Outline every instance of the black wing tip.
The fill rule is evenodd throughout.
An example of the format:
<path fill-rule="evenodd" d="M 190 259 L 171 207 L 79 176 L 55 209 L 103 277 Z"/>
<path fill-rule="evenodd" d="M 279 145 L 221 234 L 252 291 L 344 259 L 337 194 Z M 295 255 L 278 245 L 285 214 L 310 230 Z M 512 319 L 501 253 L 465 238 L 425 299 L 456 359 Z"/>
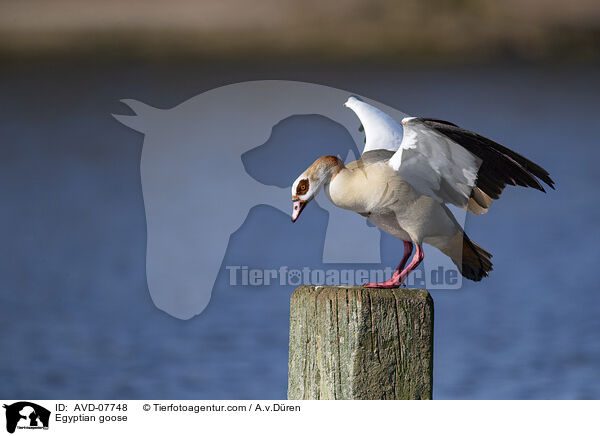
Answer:
<path fill-rule="evenodd" d="M 544 188 L 544 186 L 539 182 L 541 181 L 553 190 L 556 190 L 555 186 L 555 182 L 551 179 L 548 172 L 542 168 L 536 165 L 536 170 L 535 171 L 530 168 L 524 168 L 524 170 L 528 172 L 530 176 L 534 178 L 536 185 L 534 186 L 528 185 L 544 193 L 548 192 Z"/>
<path fill-rule="evenodd" d="M 542 192 L 547 193 L 540 181 L 544 183 L 553 190 L 556 190 L 555 183 L 550 176 L 547 170 L 514 151 L 492 140 L 474 132 L 464 129 L 453 123 L 443 120 L 432 118 L 418 118 L 439 132 L 449 137 L 471 152 L 476 152 L 457 138 L 461 136 L 465 138 L 465 135 L 476 142 L 478 146 L 485 145 L 492 148 L 504 158 L 513 162 L 514 166 L 520 169 L 520 182 L 514 179 L 503 181 L 505 183 L 527 187 L 531 187 Z M 485 193 L 489 195 L 493 193 L 489 192 Z"/>
<path fill-rule="evenodd" d="M 555 183 L 552 179 L 548 178 L 548 181 L 543 179 L 541 179 L 545 184 L 553 190 L 556 190 Z M 545 193 L 547 192 L 542 186 L 540 190 Z"/>
<path fill-rule="evenodd" d="M 547 173 L 543 176 L 545 177 L 537 177 L 541 180 L 553 190 L 556 190 L 555 186 L 555 182 L 551 179 L 548 173 L 546 172 Z"/>
<path fill-rule="evenodd" d="M 513 186 L 521 186 L 527 188 L 533 188 L 544 193 L 548 193 L 544 187 L 541 182 L 545 184 L 553 190 L 556 190 L 555 186 L 555 182 L 551 179 L 547 173 L 543 175 L 536 172 L 532 171 L 528 168 L 521 167 L 523 173 L 527 175 L 529 179 L 524 183 L 521 181 L 517 182 L 516 180 L 507 181 L 507 183 Z"/>

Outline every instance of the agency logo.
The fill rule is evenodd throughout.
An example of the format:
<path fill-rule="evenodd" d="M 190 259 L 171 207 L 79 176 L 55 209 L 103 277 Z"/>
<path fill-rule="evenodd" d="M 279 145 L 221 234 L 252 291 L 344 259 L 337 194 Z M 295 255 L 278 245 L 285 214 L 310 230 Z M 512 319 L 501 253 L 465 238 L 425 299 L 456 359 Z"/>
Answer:
<path fill-rule="evenodd" d="M 6 430 L 10 433 L 14 433 L 16 429 L 48 429 L 50 416 L 51 412 L 45 408 L 35 403 L 25 401 L 21 401 L 8 405 L 2 405 L 6 410 Z"/>
<path fill-rule="evenodd" d="M 292 206 L 290 192 L 292 181 L 321 155 L 336 155 L 347 164 L 359 158 L 365 144 L 365 133 L 357 116 L 342 104 L 355 92 L 315 84 L 280 80 L 266 80 L 233 84 L 210 90 L 168 109 L 159 109 L 136 100 L 122 100 L 132 113 L 113 116 L 121 123 L 144 135 L 140 171 L 147 229 L 146 271 L 148 287 L 153 301 L 158 308 L 179 319 L 188 319 L 202 312 L 208 304 L 220 273 L 225 279 L 220 284 L 225 287 L 232 267 L 244 272 L 244 264 L 252 270 L 279 270 L 284 267 L 292 271 L 306 266 L 319 271 L 337 270 L 339 275 L 348 270 L 367 270 L 395 266 L 402 249 L 402 242 L 382 233 L 359 215 L 334 206 L 323 191 L 304 214 L 302 222 L 291 226 L 290 217 Z M 427 253 L 423 266 L 424 285 L 431 289 L 460 289 L 462 276 L 446 256 L 434 250 Z M 362 96 L 363 100 L 380 109 L 400 123 L 408 114 Z M 438 287 L 435 277 L 440 267 L 454 277 Z M 466 211 L 451 208 L 457 221 L 463 225 Z M 360 275 L 359 284 L 368 281 Z"/>

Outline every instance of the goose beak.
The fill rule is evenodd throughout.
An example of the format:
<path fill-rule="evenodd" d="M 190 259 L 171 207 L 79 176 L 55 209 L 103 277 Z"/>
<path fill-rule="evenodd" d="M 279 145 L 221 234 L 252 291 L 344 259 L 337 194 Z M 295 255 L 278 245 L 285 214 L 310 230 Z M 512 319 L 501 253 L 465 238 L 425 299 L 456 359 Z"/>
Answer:
<path fill-rule="evenodd" d="M 291 221 L 294 222 L 297 220 L 300 214 L 307 204 L 308 203 L 300 200 L 294 200 L 293 203 L 293 208 Z"/>

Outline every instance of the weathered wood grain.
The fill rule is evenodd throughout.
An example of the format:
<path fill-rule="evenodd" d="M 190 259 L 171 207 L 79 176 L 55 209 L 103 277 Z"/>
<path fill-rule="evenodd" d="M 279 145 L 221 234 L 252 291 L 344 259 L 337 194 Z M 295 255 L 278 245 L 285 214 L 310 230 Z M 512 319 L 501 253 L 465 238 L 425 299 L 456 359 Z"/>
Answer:
<path fill-rule="evenodd" d="M 288 393 L 288 399 L 432 399 L 433 351 L 433 301 L 427 290 L 389 289 L 374 289 L 358 287 L 300 286 L 293 294 L 291 298 Z"/>

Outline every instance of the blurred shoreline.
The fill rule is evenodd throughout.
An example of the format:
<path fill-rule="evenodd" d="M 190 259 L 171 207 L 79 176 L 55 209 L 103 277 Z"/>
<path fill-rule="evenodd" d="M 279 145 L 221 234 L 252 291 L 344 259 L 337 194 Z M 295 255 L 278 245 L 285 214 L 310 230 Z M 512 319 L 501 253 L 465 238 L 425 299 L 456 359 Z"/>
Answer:
<path fill-rule="evenodd" d="M 31 0 L 26 2 L 4 2 L 0 7 L 0 57 L 3 61 L 47 58 L 58 59 L 70 58 L 109 61 L 124 59 L 200 59 L 208 61 L 252 63 L 268 62 L 345 64 L 359 61 L 393 65 L 411 62 L 428 64 L 485 63 L 496 61 L 555 62 L 592 62 L 600 59 L 600 2 L 589 0 L 560 1 L 554 0 L 507 0 L 501 3 L 491 0 L 405 0 L 401 2 L 345 0 L 329 3 L 310 0 L 302 3 L 292 0 L 260 0 L 249 5 L 241 0 L 191 2 L 187 0 L 175 0 L 168 3 L 157 1 L 107 2 L 63 0 L 52 2 Z"/>

